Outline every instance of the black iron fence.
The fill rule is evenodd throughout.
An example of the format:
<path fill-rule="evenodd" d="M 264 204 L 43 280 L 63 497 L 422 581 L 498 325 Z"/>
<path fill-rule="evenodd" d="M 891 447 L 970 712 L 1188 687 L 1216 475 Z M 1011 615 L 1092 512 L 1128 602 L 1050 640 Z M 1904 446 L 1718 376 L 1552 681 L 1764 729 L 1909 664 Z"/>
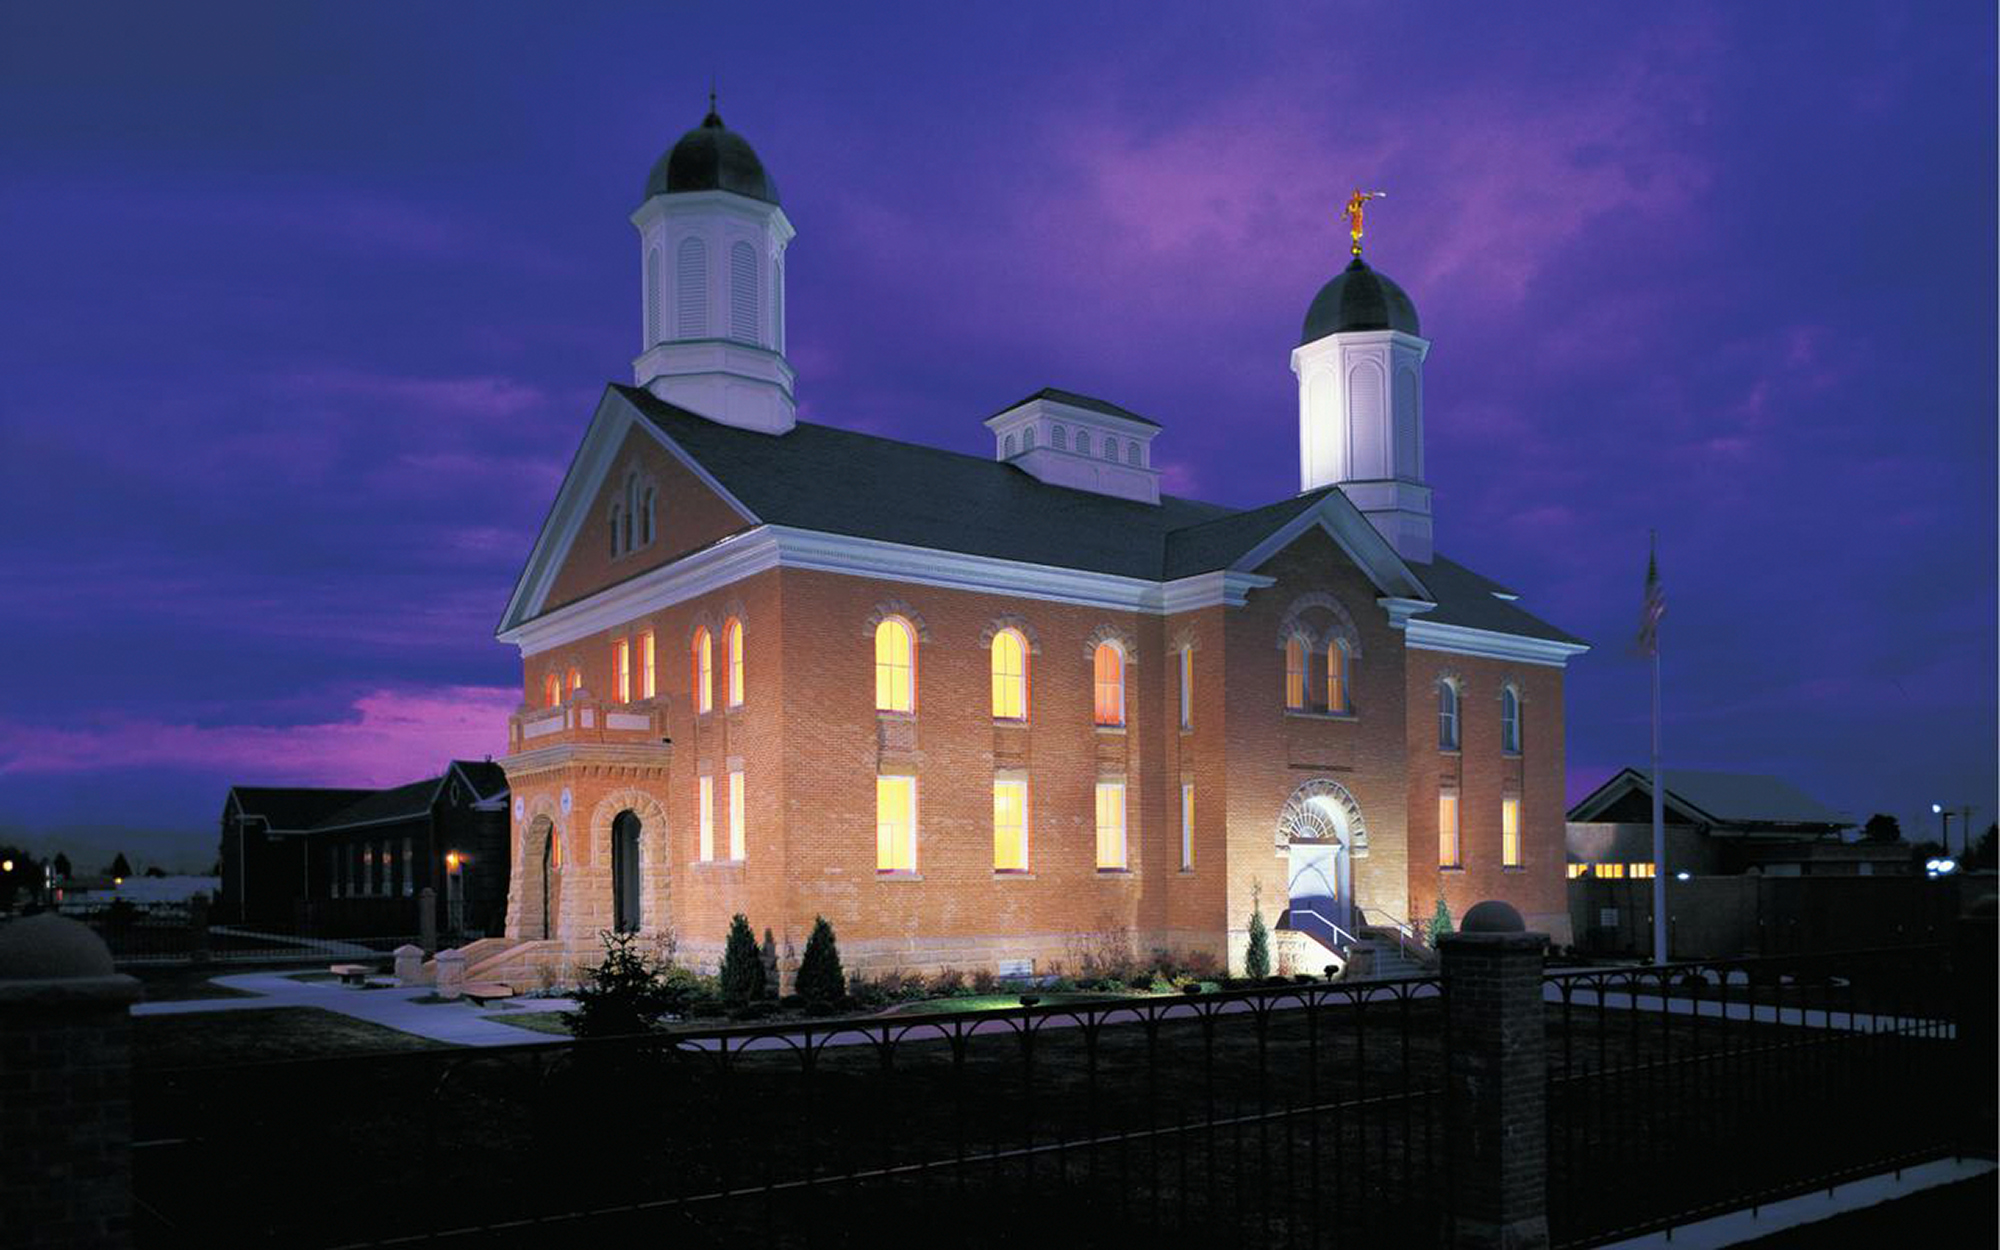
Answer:
<path fill-rule="evenodd" d="M 1590 1245 L 1791 1196 L 1968 1148 L 1961 1111 L 1974 1092 L 1963 1087 L 1955 1036 L 1953 979 L 1946 947 L 1903 948 L 1787 958 L 1733 960 L 1560 973 L 1544 978 L 1549 1007 L 1548 1206 L 1552 1238 L 1557 1245 Z"/>

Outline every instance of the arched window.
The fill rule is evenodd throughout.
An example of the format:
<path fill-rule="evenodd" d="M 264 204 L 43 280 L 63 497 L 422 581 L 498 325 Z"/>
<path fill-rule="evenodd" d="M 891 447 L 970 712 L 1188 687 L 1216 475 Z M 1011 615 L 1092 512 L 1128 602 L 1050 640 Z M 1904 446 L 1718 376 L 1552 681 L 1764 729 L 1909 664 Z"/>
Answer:
<path fill-rule="evenodd" d="M 1065 425 L 1056 424 L 1052 426 L 1051 437 L 1051 446 L 1058 450 L 1065 450 L 1067 446 L 1067 437 Z"/>
<path fill-rule="evenodd" d="M 622 515 L 621 534 L 620 538 L 621 550 L 629 552 L 633 549 L 634 541 L 634 521 L 632 510 L 628 507 L 621 509 Z"/>
<path fill-rule="evenodd" d="M 724 634 L 727 668 L 727 705 L 731 707 L 740 706 L 744 700 L 744 673 L 743 630 L 739 619 L 731 617 L 726 623 Z"/>
<path fill-rule="evenodd" d="M 1141 462 L 1141 444 L 1136 441 L 1127 444 L 1127 464 L 1137 467 Z"/>
<path fill-rule="evenodd" d="M 553 672 L 547 675 L 544 686 L 544 701 L 545 707 L 553 708 L 560 705 L 562 694 L 561 680 L 558 675 Z"/>
<path fill-rule="evenodd" d="M 731 337 L 741 342 L 758 343 L 758 315 L 759 305 L 755 249 L 747 242 L 739 241 L 731 246 Z"/>
<path fill-rule="evenodd" d="M 910 624 L 899 617 L 887 617 L 878 624 L 875 634 L 876 708 L 881 711 L 914 712 L 914 637 Z"/>
<path fill-rule="evenodd" d="M 582 689 L 582 683 L 580 671 L 577 667 L 571 667 L 567 674 L 567 689 L 569 693 L 574 694 Z"/>
<path fill-rule="evenodd" d="M 1023 430 L 1023 451 L 1028 452 L 1033 450 L 1035 446 L 1035 429 L 1031 426 Z"/>
<path fill-rule="evenodd" d="M 1459 693 L 1455 680 L 1447 678 L 1438 683 L 1439 746 L 1441 750 L 1456 751 L 1460 748 L 1459 715 L 1458 711 Z"/>
<path fill-rule="evenodd" d="M 1090 449 L 1090 438 L 1087 431 L 1081 430 L 1076 432 L 1075 449 L 1079 454 L 1088 454 Z"/>
<path fill-rule="evenodd" d="M 1348 711 L 1347 677 L 1348 673 L 1348 650 L 1344 641 L 1336 639 L 1328 644 L 1326 659 L 1327 663 L 1326 708 L 1330 713 L 1339 713 Z"/>
<path fill-rule="evenodd" d="M 1285 707 L 1290 710 L 1303 710 L 1305 706 L 1306 674 L 1306 652 L 1302 642 L 1297 636 L 1287 640 L 1285 647 Z"/>
<path fill-rule="evenodd" d="M 711 635 L 705 627 L 698 627 L 693 638 L 691 660 L 694 702 L 697 713 L 711 712 L 713 705 L 713 663 Z"/>
<path fill-rule="evenodd" d="M 1004 456 L 1011 459 L 1017 452 L 1017 436 L 1013 434 L 1008 434 L 1004 441 Z"/>
<path fill-rule="evenodd" d="M 646 263 L 645 286 L 645 320 L 646 344 L 649 348 L 660 340 L 660 289 L 662 273 L 659 248 L 649 248 Z"/>
<path fill-rule="evenodd" d="M 1115 462 L 1118 460 L 1117 440 L 1106 437 L 1104 445 L 1104 457 L 1108 460 Z"/>
<path fill-rule="evenodd" d="M 620 539 L 622 516 L 622 510 L 614 504 L 610 514 L 610 555 L 615 557 L 621 553 Z"/>
<path fill-rule="evenodd" d="M 1027 649 L 1024 637 L 1017 630 L 1005 629 L 994 635 L 991 647 L 991 692 L 992 714 L 995 719 L 1022 720 L 1027 719 Z"/>
<path fill-rule="evenodd" d="M 656 493 L 650 486 L 643 492 L 640 515 L 641 537 L 641 545 L 651 545 L 654 536 Z"/>
<path fill-rule="evenodd" d="M 1516 754 L 1521 750 L 1520 702 L 1518 692 L 1511 686 L 1504 686 L 1501 693 L 1501 732 L 1503 753 Z"/>
<path fill-rule="evenodd" d="M 707 337 L 707 260 L 705 243 L 698 236 L 683 239 L 677 250 L 676 267 L 676 337 L 682 339 Z"/>
<path fill-rule="evenodd" d="M 1108 641 L 1099 644 L 1094 653 L 1095 723 L 1102 726 L 1121 726 L 1125 724 L 1124 655 L 1116 643 Z"/>

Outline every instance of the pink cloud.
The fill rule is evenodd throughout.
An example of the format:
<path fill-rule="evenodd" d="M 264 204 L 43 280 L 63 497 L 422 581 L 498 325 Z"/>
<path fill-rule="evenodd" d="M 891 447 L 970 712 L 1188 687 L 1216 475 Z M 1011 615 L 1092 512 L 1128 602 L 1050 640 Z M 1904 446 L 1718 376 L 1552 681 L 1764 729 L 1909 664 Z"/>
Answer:
<path fill-rule="evenodd" d="M 356 699 L 349 717 L 325 722 L 284 726 L 246 725 L 203 725 L 142 720 L 114 720 L 83 728 L 59 728 L 23 723 L 0 723 L 0 776 L 124 771 L 143 766 L 223 771 L 248 783 L 385 787 L 432 773 L 450 758 L 476 758 L 505 751 L 507 718 L 520 704 L 520 692 L 513 688 L 456 686 L 440 688 L 373 691 Z"/>

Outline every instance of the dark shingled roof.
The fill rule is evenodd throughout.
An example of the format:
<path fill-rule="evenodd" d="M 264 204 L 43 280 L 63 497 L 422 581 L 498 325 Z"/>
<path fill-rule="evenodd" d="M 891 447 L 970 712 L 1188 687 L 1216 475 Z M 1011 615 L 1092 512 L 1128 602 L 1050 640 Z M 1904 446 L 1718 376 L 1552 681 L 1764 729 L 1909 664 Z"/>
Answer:
<path fill-rule="evenodd" d="M 780 202 L 776 185 L 747 141 L 724 125 L 718 114 L 711 110 L 700 125 L 686 133 L 650 170 L 643 199 L 659 195 L 714 190 L 724 190 L 776 205 Z"/>
<path fill-rule="evenodd" d="M 1412 300 L 1396 283 L 1356 258 L 1320 290 L 1307 311 L 1300 341 L 1302 345 L 1337 332 L 1395 330 L 1415 335 L 1420 333 L 1417 313 Z"/>
<path fill-rule="evenodd" d="M 1023 399 L 1007 406 L 992 415 L 996 416 L 1038 400 L 1048 400 L 1132 421 L 1155 428 L 1161 428 L 1159 423 L 1110 402 L 1059 388 L 1045 387 Z"/>
<path fill-rule="evenodd" d="M 1153 581 L 1170 580 L 1226 568 L 1331 492 L 1327 487 L 1248 511 L 1163 494 L 1159 506 L 1044 483 L 1009 463 L 801 421 L 783 436 L 749 431 L 707 420 L 659 399 L 644 389 L 614 384 L 613 389 L 671 438 L 763 523 Z M 1534 638 L 1581 642 L 1492 593 L 1505 588 L 1441 556 L 1428 565 L 1410 565 L 1439 606 L 1422 619 Z"/>
<path fill-rule="evenodd" d="M 508 790 L 509 786 L 504 769 L 498 764 L 489 759 L 481 761 L 457 760 L 453 762 L 473 787 L 478 798 L 485 799 Z"/>
<path fill-rule="evenodd" d="M 315 829 L 332 829 L 423 817 L 427 814 L 442 780 L 442 776 L 434 776 L 393 788 L 370 792 L 361 800 L 323 818 L 315 825 Z"/>
<path fill-rule="evenodd" d="M 270 829 L 278 831 L 300 831 L 310 828 L 326 817 L 374 793 L 366 789 L 236 786 L 230 791 L 244 815 L 262 818 Z"/>

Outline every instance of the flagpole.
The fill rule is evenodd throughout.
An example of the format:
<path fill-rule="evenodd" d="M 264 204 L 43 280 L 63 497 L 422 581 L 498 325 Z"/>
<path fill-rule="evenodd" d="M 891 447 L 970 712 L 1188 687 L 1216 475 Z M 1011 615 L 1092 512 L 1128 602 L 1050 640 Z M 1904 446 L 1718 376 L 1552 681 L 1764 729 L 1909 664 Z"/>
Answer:
<path fill-rule="evenodd" d="M 1657 577 L 1657 532 L 1649 536 L 1649 609 L 1655 626 L 1651 635 L 1652 719 L 1652 775 L 1651 798 L 1653 875 L 1652 884 L 1653 936 L 1653 959 L 1656 966 L 1668 962 L 1668 920 L 1666 912 L 1667 868 L 1664 839 L 1664 790 L 1661 763 L 1661 702 L 1660 651 L 1657 622 L 1664 601 L 1660 599 Z"/>

